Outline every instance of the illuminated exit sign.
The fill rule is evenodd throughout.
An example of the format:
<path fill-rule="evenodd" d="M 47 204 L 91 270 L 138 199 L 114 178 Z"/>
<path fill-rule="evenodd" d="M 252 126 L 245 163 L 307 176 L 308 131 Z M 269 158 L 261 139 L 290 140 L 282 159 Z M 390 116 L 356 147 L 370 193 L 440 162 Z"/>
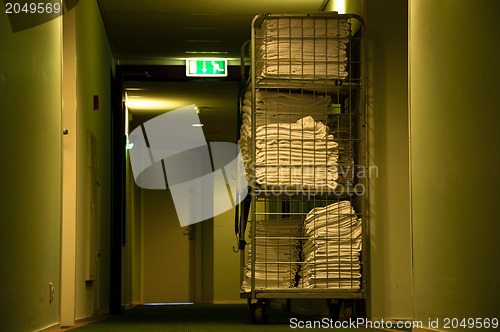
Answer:
<path fill-rule="evenodd" d="M 194 59 L 186 59 L 186 76 L 209 77 L 227 77 L 227 59 L 213 58 L 205 58 L 201 59 L 198 58 Z"/>

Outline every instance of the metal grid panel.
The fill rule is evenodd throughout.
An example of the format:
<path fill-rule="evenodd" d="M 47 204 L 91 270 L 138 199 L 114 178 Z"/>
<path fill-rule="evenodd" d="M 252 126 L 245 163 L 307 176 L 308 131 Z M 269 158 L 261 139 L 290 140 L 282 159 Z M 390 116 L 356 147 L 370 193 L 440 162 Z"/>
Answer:
<path fill-rule="evenodd" d="M 246 241 L 250 244 L 242 255 L 242 298 L 296 297 L 357 298 L 364 297 L 366 288 L 366 219 L 366 177 L 360 176 L 360 170 L 366 171 L 366 150 L 365 103 L 362 60 L 363 25 L 360 19 L 352 15 L 319 14 L 315 15 L 263 15 L 255 18 L 252 29 L 252 58 L 251 83 L 241 102 L 243 122 L 240 143 L 251 188 L 252 202 Z M 356 34 L 350 30 L 354 23 L 358 30 Z"/>

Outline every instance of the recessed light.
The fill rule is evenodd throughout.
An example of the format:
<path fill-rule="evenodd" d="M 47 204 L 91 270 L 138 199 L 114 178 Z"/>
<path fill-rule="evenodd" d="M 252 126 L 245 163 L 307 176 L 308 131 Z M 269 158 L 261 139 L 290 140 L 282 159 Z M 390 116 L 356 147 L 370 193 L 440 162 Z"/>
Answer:
<path fill-rule="evenodd" d="M 203 124 L 199 123 L 201 124 L 192 124 L 193 127 L 202 127 L 205 125 Z"/>
<path fill-rule="evenodd" d="M 187 51 L 184 53 L 189 54 L 226 54 L 229 52 L 223 51 L 216 51 L 212 52 L 208 51 Z"/>

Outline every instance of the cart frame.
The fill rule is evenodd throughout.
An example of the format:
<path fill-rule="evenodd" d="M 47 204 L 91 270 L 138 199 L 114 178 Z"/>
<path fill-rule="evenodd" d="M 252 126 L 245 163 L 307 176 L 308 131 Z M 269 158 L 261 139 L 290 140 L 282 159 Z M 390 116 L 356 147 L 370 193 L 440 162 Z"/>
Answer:
<path fill-rule="evenodd" d="M 339 14 L 335 12 L 322 12 L 324 13 L 281 15 L 264 14 L 258 15 L 253 19 L 251 29 L 251 71 L 248 85 L 250 89 L 253 108 L 257 104 L 256 91 L 260 89 L 292 89 L 296 91 L 319 92 L 338 96 L 337 100 L 348 98 L 350 102 L 349 108 L 356 108 L 356 137 L 355 164 L 368 170 L 368 156 L 367 91 L 366 75 L 367 71 L 366 40 L 366 30 L 364 22 L 360 16 L 352 14 Z M 356 58 L 349 58 L 349 75 L 346 79 L 309 81 L 279 80 L 260 80 L 257 76 L 256 35 L 265 19 L 291 18 L 336 20 L 347 19 L 352 25 L 355 21 L 357 29 L 355 36 L 349 34 L 350 55 Z M 330 193 L 317 195 L 312 198 L 313 206 L 319 206 L 315 202 L 337 201 L 347 199 L 353 202 L 362 219 L 362 248 L 360 256 L 361 274 L 360 289 L 312 288 L 256 288 L 256 249 L 252 251 L 250 256 L 251 284 L 250 291 L 242 291 L 239 296 L 248 300 L 253 322 L 264 323 L 267 319 L 267 313 L 270 299 L 327 299 L 332 318 L 338 319 L 340 308 L 344 308 L 344 318 L 350 318 L 357 315 L 364 315 L 366 311 L 366 304 L 369 292 L 369 258 L 368 195 L 369 178 L 355 176 L 355 184 L 360 186 L 349 186 L 341 193 Z M 250 243 L 252 248 L 256 248 L 256 222 L 259 218 L 257 210 L 257 200 L 267 200 L 266 195 L 270 194 L 268 188 L 257 187 L 255 182 L 249 187 L 250 203 L 250 210 L 248 221 L 243 217 L 248 211 L 239 211 L 239 230 L 240 268 L 241 283 L 245 278 L 245 270 L 248 264 L 248 255 L 244 245 Z M 252 109 L 252 139 L 251 158 L 253 164 L 256 160 L 256 111 Z M 242 52 L 242 73 L 244 73 L 245 60 Z M 251 232 L 245 232 L 247 222 L 251 225 Z M 361 300 L 361 306 L 352 305 L 353 301 Z M 254 167 L 250 177 L 256 176 Z M 297 200 L 304 201 L 304 197 L 297 196 Z M 294 210 L 280 213 L 293 214 Z M 272 197 L 279 201 L 280 197 Z M 255 299 L 258 303 L 251 303 Z M 357 190 L 362 187 L 364 191 Z"/>

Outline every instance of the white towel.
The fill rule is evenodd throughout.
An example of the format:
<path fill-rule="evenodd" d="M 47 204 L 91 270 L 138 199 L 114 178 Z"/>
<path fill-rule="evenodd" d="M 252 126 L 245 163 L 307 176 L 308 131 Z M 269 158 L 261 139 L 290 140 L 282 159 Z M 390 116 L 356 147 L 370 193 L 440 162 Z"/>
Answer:
<path fill-rule="evenodd" d="M 338 148 L 339 144 L 333 140 L 333 135 L 328 135 L 331 136 L 331 140 L 325 139 L 304 140 L 270 139 L 264 139 L 256 138 L 256 147 L 260 149 L 263 148 L 273 148 L 286 149 L 293 148 L 291 149 L 313 150 L 315 151 L 327 149 L 333 149 Z"/>
<path fill-rule="evenodd" d="M 261 29 L 258 29 L 259 37 L 272 38 L 284 38 L 288 37 L 301 38 L 341 37 L 345 38 L 349 36 L 350 32 L 350 22 L 346 19 L 335 19 L 301 18 L 266 18 L 263 23 Z"/>
<path fill-rule="evenodd" d="M 308 238 L 303 244 L 302 248 L 304 264 L 302 266 L 303 287 L 310 288 L 327 288 L 360 289 L 361 270 L 360 257 L 362 246 L 362 223 L 349 201 L 340 201 L 324 207 L 317 207 L 308 212 L 304 221 L 304 230 L 303 235 Z"/>
<path fill-rule="evenodd" d="M 346 70 L 347 58 L 345 50 L 350 34 L 350 25 L 348 20 L 334 18 L 330 19 L 288 18 L 270 18 L 263 21 L 262 28 L 257 30 L 256 49 L 257 57 L 256 70 L 259 77 L 266 79 L 277 79 L 316 80 L 345 78 L 348 74 Z M 327 59 L 335 59 L 339 63 L 323 63 Z M 271 63 L 267 61 L 277 59 L 281 62 Z M 292 63 L 296 61 L 301 63 Z"/>
<path fill-rule="evenodd" d="M 348 76 L 345 63 L 325 63 L 303 64 L 274 64 L 271 63 L 267 64 L 258 64 L 256 69 L 259 77 L 266 78 L 287 80 L 291 79 L 296 80 L 319 80 L 340 79 L 344 79 Z"/>
<path fill-rule="evenodd" d="M 288 40 L 278 41 L 274 40 L 265 42 L 261 44 L 257 44 L 258 49 L 256 54 L 257 58 L 266 63 L 270 61 L 278 61 L 282 63 L 286 61 L 300 61 L 304 63 L 311 62 L 330 62 L 334 61 L 347 62 L 347 58 L 346 45 L 335 40 L 315 39 L 317 40 Z"/>

